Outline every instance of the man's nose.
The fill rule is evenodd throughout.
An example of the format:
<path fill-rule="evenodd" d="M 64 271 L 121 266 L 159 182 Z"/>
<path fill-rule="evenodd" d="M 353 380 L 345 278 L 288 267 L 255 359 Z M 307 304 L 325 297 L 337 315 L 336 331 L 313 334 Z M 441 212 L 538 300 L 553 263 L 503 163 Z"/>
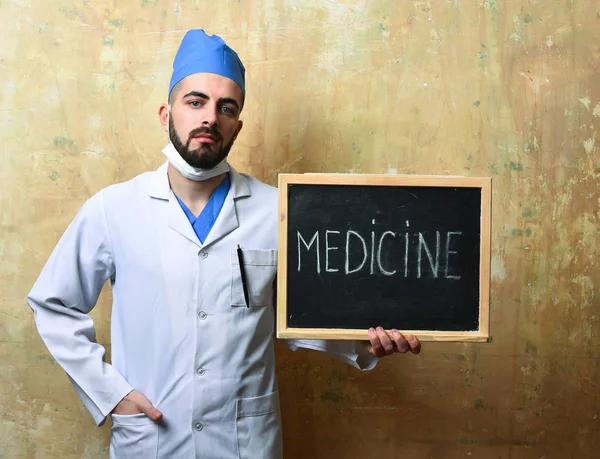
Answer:
<path fill-rule="evenodd" d="M 217 109 L 216 105 L 207 105 L 202 112 L 202 126 L 214 126 L 217 122 Z"/>

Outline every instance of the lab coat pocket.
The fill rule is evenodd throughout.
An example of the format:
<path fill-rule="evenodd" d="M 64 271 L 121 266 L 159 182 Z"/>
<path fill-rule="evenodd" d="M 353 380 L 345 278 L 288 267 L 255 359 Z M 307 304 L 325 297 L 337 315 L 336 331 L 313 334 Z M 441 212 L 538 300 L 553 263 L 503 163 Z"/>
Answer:
<path fill-rule="evenodd" d="M 281 429 L 279 398 L 279 391 L 257 397 L 240 399 L 236 401 L 236 431 L 238 447 L 238 459 L 281 459 L 283 455 Z"/>
<path fill-rule="evenodd" d="M 126 415 L 111 414 L 112 422 L 110 448 L 110 459 L 144 459 L 157 458 L 158 440 L 158 425 L 144 414 Z"/>
<path fill-rule="evenodd" d="M 249 307 L 264 307 L 271 303 L 273 292 L 273 282 L 275 278 L 277 266 L 277 250 L 264 250 L 242 249 L 242 266 L 240 266 L 237 249 L 231 249 L 231 306 L 238 307 L 247 306 L 244 293 L 241 268 L 245 274 L 249 303 Z"/>

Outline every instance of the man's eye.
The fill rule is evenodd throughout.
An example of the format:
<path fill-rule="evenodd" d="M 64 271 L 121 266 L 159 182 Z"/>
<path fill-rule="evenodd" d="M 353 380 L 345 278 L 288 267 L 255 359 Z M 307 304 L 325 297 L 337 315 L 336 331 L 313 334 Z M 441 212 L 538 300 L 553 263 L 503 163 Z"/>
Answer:
<path fill-rule="evenodd" d="M 225 106 L 221 108 L 222 112 L 229 115 L 233 115 L 234 113 L 234 111 L 230 108 L 226 106 Z"/>
<path fill-rule="evenodd" d="M 192 107 L 197 108 L 201 106 L 201 103 L 198 101 L 192 101 L 189 103 Z"/>

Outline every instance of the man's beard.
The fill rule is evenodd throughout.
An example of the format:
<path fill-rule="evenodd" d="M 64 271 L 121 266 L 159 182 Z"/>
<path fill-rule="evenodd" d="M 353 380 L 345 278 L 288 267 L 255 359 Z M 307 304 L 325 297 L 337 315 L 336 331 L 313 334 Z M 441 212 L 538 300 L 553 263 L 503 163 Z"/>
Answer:
<path fill-rule="evenodd" d="M 169 137 L 173 145 L 180 155 L 190 166 L 201 169 L 212 169 L 224 160 L 228 155 L 234 143 L 234 137 L 227 145 L 221 146 L 215 153 L 211 150 L 209 145 L 201 144 L 199 148 L 192 150 L 188 149 L 193 138 L 201 134 L 208 134 L 212 136 L 216 142 L 222 142 L 222 136 L 216 128 L 202 127 L 192 130 L 189 135 L 186 143 L 184 144 L 175 129 L 171 115 L 169 117 Z"/>

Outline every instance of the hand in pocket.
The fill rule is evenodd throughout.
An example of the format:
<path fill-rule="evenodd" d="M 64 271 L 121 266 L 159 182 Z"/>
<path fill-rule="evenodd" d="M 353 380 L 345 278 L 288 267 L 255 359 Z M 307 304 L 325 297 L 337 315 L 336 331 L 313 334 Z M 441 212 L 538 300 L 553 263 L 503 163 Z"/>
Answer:
<path fill-rule="evenodd" d="M 116 406 L 113 410 L 111 414 L 124 415 L 133 415 L 143 413 L 149 418 L 155 421 L 158 421 L 162 419 L 162 413 L 152 405 L 152 404 L 144 395 L 134 389 L 133 391 L 126 395 Z"/>

